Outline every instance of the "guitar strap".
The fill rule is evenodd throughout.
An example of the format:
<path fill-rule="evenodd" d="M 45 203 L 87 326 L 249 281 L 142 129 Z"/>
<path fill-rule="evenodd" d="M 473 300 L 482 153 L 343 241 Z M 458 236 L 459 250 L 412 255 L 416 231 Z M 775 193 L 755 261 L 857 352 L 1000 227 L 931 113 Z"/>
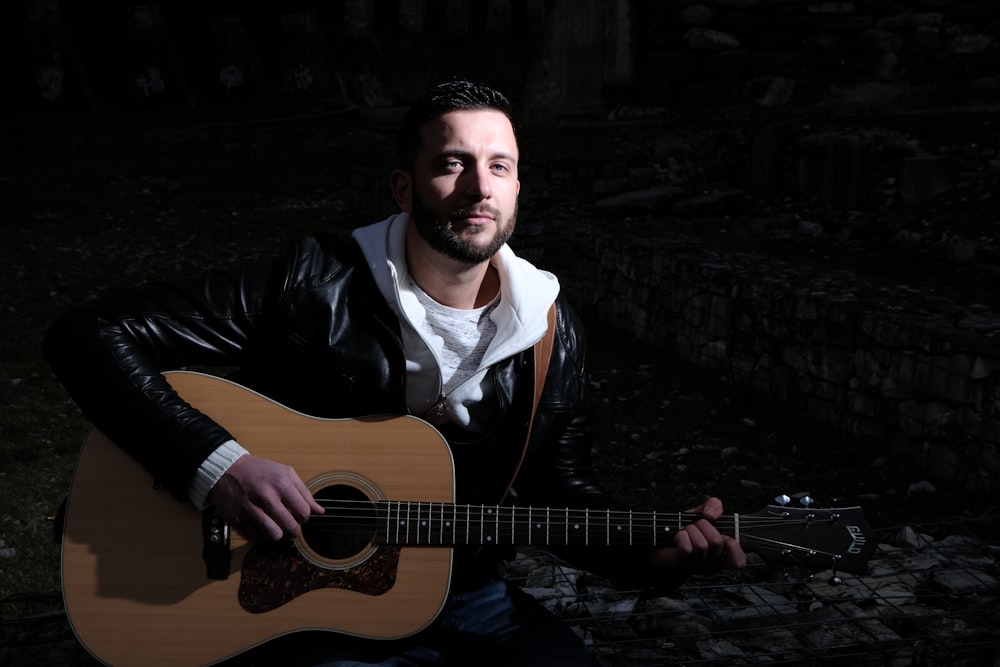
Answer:
<path fill-rule="evenodd" d="M 542 339 L 535 344 L 533 349 L 534 355 L 534 392 L 527 432 L 523 449 L 510 481 L 503 495 L 503 501 L 509 495 L 526 455 L 532 432 L 532 428 L 547 374 L 554 342 L 556 322 L 556 306 L 554 302 L 548 312 L 548 322 L 546 331 Z"/>

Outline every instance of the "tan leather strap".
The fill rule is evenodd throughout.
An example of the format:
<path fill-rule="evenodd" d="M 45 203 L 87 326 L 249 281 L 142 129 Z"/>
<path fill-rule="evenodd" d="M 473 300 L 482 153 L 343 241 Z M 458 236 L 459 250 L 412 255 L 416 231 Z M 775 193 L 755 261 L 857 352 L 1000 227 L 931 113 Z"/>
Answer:
<path fill-rule="evenodd" d="M 513 475 L 503 496 L 504 501 L 508 496 L 526 455 L 531 436 L 534 419 L 537 411 L 551 358 L 554 342 L 556 323 L 556 307 L 554 302 L 548 313 L 548 323 L 546 331 L 542 339 L 537 342 L 534 347 L 534 392 L 530 418 L 527 430 L 524 446 Z"/>

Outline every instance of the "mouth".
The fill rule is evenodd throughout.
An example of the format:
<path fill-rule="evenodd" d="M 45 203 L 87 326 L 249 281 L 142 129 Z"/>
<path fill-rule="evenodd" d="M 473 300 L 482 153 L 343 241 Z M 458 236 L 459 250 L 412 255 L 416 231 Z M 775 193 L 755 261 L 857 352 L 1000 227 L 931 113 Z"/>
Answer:
<path fill-rule="evenodd" d="M 472 225 L 485 225 L 496 221 L 499 217 L 499 212 L 491 208 L 469 208 L 453 212 L 450 218 L 452 222 L 457 222 Z"/>

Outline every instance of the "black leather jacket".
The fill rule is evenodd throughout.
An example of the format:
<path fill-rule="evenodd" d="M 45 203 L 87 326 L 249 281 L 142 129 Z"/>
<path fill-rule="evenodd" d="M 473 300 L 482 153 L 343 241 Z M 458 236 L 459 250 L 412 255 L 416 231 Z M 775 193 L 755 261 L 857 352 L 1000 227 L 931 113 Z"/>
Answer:
<path fill-rule="evenodd" d="M 194 471 L 213 450 L 230 437 L 226 430 L 182 401 L 165 382 L 160 370 L 207 365 L 235 370 L 235 379 L 298 411 L 327 418 L 406 412 L 404 357 L 398 319 L 384 301 L 356 244 L 328 237 L 309 237 L 296 244 L 280 259 L 255 262 L 226 271 L 209 272 L 194 282 L 154 283 L 103 297 L 64 315 L 52 326 L 43 348 L 56 375 L 90 421 L 130 453 L 167 489 L 182 498 Z M 528 449 L 515 486 L 520 503 L 556 507 L 608 507 L 614 505 L 597 484 L 591 464 L 584 328 L 567 304 L 560 297 L 552 356 Z M 499 362 L 494 369 L 501 419 L 494 430 L 472 443 L 445 431 L 455 459 L 458 502 L 498 503 L 524 447 L 533 393 L 533 355 L 531 349 Z"/>

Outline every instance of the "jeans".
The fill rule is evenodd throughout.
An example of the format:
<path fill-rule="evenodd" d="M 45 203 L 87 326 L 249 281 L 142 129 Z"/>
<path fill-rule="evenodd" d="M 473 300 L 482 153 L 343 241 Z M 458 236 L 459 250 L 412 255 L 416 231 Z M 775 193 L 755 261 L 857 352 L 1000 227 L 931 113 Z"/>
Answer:
<path fill-rule="evenodd" d="M 481 587 L 452 595 L 437 619 L 429 628 L 412 637 L 390 641 L 358 639 L 326 632 L 295 634 L 276 640 L 252 661 L 251 665 L 287 664 L 302 667 L 421 667 L 429 666 L 474 667 L 592 667 L 597 664 L 586 654 L 584 644 L 569 628 L 532 598 L 516 587 L 501 580 L 493 580 Z"/>

